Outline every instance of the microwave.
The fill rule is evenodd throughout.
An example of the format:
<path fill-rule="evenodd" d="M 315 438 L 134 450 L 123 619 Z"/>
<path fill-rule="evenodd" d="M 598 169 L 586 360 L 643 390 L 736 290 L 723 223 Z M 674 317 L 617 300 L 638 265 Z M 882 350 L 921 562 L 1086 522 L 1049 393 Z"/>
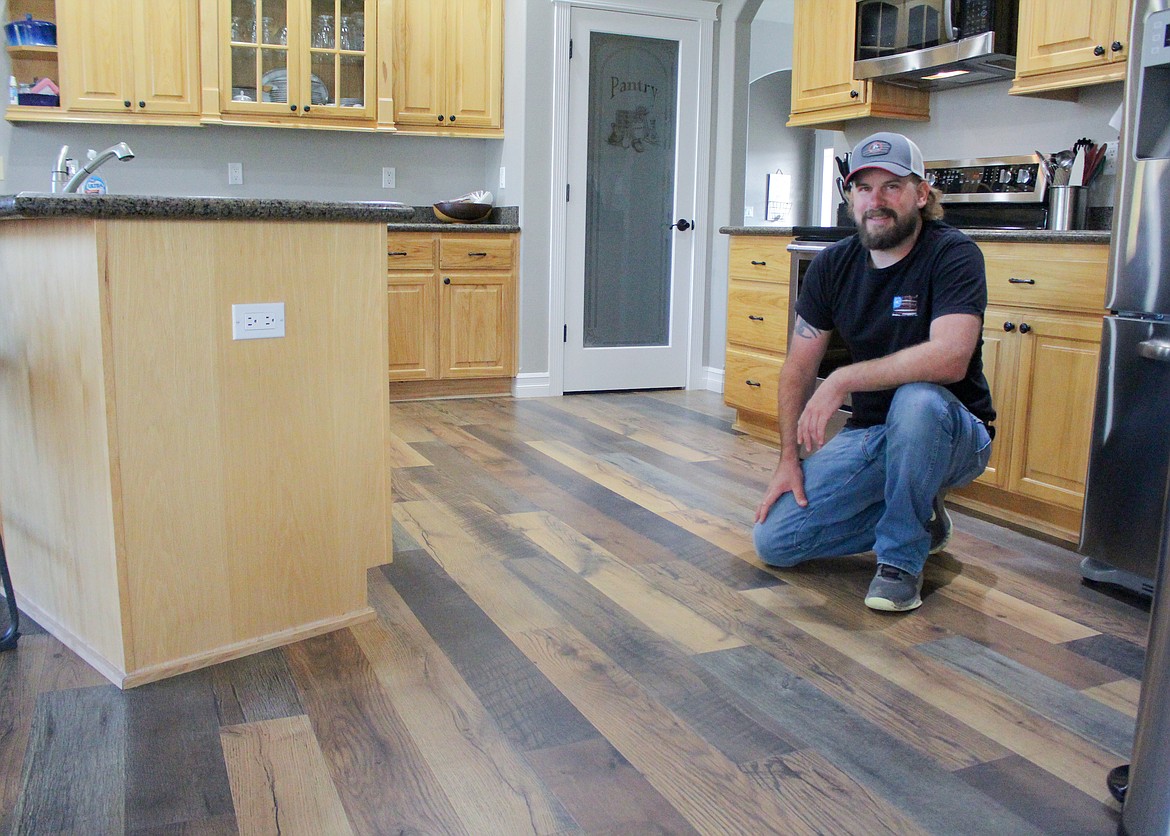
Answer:
<path fill-rule="evenodd" d="M 879 79 L 884 82 L 919 88 L 935 89 L 1014 77 L 1019 0 L 857 0 L 854 77 L 860 79 Z"/>

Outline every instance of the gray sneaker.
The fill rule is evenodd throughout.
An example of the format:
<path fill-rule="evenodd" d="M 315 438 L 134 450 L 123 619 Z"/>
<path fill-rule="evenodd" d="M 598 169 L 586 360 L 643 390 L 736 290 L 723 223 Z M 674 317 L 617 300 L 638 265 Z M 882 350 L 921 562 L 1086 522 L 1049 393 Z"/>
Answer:
<path fill-rule="evenodd" d="M 941 491 L 932 502 L 932 515 L 930 520 L 927 524 L 927 529 L 930 535 L 929 554 L 936 554 L 944 550 L 949 542 L 952 532 L 952 522 L 944 503 L 944 496 Z"/>
<path fill-rule="evenodd" d="M 920 596 L 923 580 L 923 574 L 915 575 L 888 564 L 879 563 L 874 579 L 871 583 L 864 602 L 871 609 L 890 612 L 902 612 L 918 608 L 922 602 Z"/>

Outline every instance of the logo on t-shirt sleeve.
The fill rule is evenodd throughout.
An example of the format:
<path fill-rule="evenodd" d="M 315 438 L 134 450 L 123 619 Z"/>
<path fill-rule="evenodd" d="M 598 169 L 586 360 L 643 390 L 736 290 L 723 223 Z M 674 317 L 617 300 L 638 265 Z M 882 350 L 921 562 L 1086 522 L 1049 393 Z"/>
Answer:
<path fill-rule="evenodd" d="M 892 316 L 897 317 L 915 317 L 918 313 L 918 299 L 916 295 L 893 296 L 892 311 Z"/>

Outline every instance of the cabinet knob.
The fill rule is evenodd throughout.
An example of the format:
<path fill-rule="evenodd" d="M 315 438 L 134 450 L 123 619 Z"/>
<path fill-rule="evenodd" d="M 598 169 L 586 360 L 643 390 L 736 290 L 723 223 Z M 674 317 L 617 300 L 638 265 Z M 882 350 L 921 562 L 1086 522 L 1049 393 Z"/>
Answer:
<path fill-rule="evenodd" d="M 1105 48 L 1101 45 L 1097 45 L 1093 50 L 1093 54 L 1096 56 L 1101 56 L 1105 54 Z"/>
<path fill-rule="evenodd" d="M 305 106 L 303 109 L 303 111 L 307 113 L 311 110 L 311 106 Z"/>
<path fill-rule="evenodd" d="M 1014 330 L 1016 326 L 1013 322 L 1009 321 L 1005 321 L 1003 324 L 1003 330 L 1006 332 L 1010 332 Z"/>
<path fill-rule="evenodd" d="M 761 387 L 761 383 L 750 379 L 746 379 L 744 383 L 748 386 L 760 388 Z"/>
<path fill-rule="evenodd" d="M 146 109 L 146 104 L 144 100 L 139 100 L 138 105 L 139 109 Z"/>
<path fill-rule="evenodd" d="M 759 315 L 749 315 L 748 318 L 752 321 L 760 321 L 760 322 L 764 321 L 764 317 Z"/>
<path fill-rule="evenodd" d="M 1119 41 L 1114 41 L 1111 45 L 1111 50 L 1116 53 L 1121 51 L 1124 48 L 1122 43 Z"/>
<path fill-rule="evenodd" d="M 132 105 L 131 101 L 125 99 L 123 103 L 125 108 L 130 108 Z"/>
<path fill-rule="evenodd" d="M 443 282 L 446 285 L 450 285 L 452 280 L 448 277 L 444 277 Z"/>
<path fill-rule="evenodd" d="M 290 111 L 294 112 L 298 109 L 297 105 L 293 104 L 291 105 L 290 106 Z"/>
<path fill-rule="evenodd" d="M 859 97 L 859 92 L 855 89 L 850 91 L 850 98 L 854 98 L 855 99 Z"/>
<path fill-rule="evenodd" d="M 1019 327 L 1020 334 L 1027 334 L 1032 330 L 1031 326 L 1026 323 L 1021 323 Z"/>
<path fill-rule="evenodd" d="M 438 121 L 441 122 L 445 121 L 445 116 L 441 114 L 440 113 L 437 117 Z"/>
<path fill-rule="evenodd" d="M 449 121 L 452 122 L 452 123 L 456 121 L 456 117 L 455 115 L 451 115 L 449 118 Z"/>

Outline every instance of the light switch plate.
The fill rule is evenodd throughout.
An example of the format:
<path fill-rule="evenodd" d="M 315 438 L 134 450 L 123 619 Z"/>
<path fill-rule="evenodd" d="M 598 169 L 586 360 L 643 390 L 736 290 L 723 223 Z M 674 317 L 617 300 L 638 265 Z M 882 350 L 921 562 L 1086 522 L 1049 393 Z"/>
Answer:
<path fill-rule="evenodd" d="M 233 340 L 276 338 L 285 336 L 285 306 L 283 302 L 272 303 L 232 304 L 232 322 Z"/>

